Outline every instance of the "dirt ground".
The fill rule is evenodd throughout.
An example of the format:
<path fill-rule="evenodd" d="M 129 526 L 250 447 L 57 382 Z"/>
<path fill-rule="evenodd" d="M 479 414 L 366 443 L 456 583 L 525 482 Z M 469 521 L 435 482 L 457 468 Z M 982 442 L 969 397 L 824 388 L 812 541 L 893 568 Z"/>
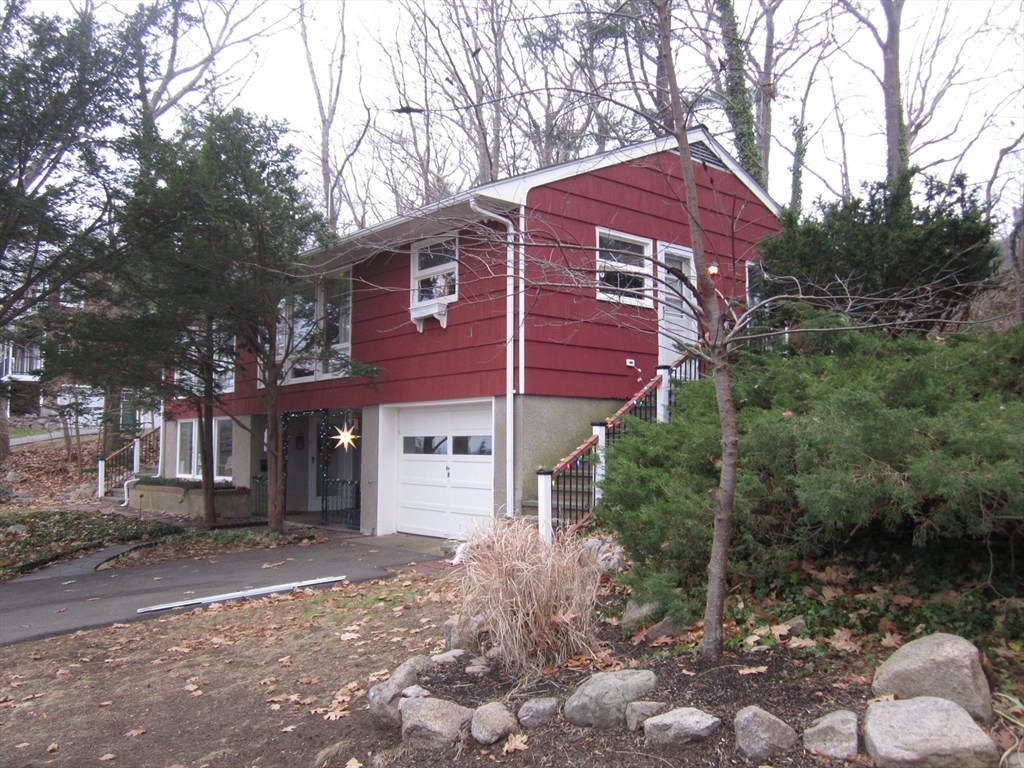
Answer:
<path fill-rule="evenodd" d="M 625 642 L 616 626 L 603 625 L 604 667 L 639 666 L 656 672 L 659 686 L 651 698 L 702 708 L 722 718 L 724 724 L 708 743 L 673 749 L 648 749 L 639 735 L 574 727 L 563 721 L 527 733 L 526 748 L 502 755 L 502 744 L 487 748 L 468 742 L 433 755 L 404 751 L 398 733 L 375 729 L 367 710 L 365 691 L 411 655 L 436 653 L 443 648 L 442 623 L 453 611 L 451 582 L 433 574 L 399 573 L 395 580 L 273 597 L 0 648 L 0 767 L 83 766 L 104 763 L 142 768 L 198 767 L 219 768 L 294 766 L 317 768 L 475 766 L 494 762 L 515 766 L 668 766 L 756 765 L 736 756 L 729 722 L 738 709 L 756 702 L 799 728 L 831 710 L 844 707 L 862 713 L 869 695 L 870 671 L 838 656 L 798 657 L 785 650 L 740 653 L 712 663 L 691 655 L 671 656 L 671 647 Z M 501 698 L 513 706 L 534 695 L 566 696 L 597 668 L 567 666 L 522 688 L 496 670 L 482 680 L 466 677 L 463 664 L 421 681 L 433 694 L 471 706 Z M 820 761 L 799 749 L 770 763 L 774 766 L 842 765 Z"/>

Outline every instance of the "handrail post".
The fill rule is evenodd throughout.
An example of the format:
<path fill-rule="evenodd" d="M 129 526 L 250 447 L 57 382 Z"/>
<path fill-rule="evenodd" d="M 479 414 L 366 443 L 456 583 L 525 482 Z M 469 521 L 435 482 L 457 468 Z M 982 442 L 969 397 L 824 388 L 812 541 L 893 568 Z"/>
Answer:
<path fill-rule="evenodd" d="M 607 421 L 596 421 L 591 423 L 593 431 L 593 435 L 597 437 L 597 443 L 595 447 L 595 452 L 596 460 L 594 464 L 593 479 L 593 489 L 594 507 L 600 502 L 602 495 L 602 490 L 598 485 L 605 479 L 605 451 L 607 443 Z"/>
<path fill-rule="evenodd" d="M 103 498 L 105 494 L 105 460 L 99 459 L 97 467 L 97 498 Z"/>
<path fill-rule="evenodd" d="M 141 467 L 141 439 L 137 437 L 133 441 L 133 474 L 139 474 Z"/>
<path fill-rule="evenodd" d="M 672 383 L 671 374 L 672 370 L 671 366 L 665 365 L 659 365 L 656 369 L 660 378 L 656 393 L 657 412 L 656 423 L 667 423 L 669 420 L 669 414 L 670 392 Z"/>
<path fill-rule="evenodd" d="M 552 470 L 542 468 L 537 470 L 538 494 L 538 529 L 540 537 L 545 543 L 550 545 L 553 541 L 552 518 Z"/>

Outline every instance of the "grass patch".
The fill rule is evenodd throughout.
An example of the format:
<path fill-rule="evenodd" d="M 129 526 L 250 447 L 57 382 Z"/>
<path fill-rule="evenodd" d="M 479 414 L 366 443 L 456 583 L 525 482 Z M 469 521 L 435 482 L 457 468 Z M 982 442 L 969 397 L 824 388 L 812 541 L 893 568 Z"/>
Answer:
<path fill-rule="evenodd" d="M 0 532 L 0 580 L 8 580 L 32 568 L 111 544 L 155 539 L 176 532 L 177 528 L 164 523 L 144 521 L 115 514 L 103 514 L 81 511 L 31 511 L 4 513 L 3 528 Z"/>
<path fill-rule="evenodd" d="M 53 431 L 42 428 L 11 428 L 9 431 L 11 439 L 31 436 L 36 435 L 49 435 L 60 436 L 60 431 Z"/>

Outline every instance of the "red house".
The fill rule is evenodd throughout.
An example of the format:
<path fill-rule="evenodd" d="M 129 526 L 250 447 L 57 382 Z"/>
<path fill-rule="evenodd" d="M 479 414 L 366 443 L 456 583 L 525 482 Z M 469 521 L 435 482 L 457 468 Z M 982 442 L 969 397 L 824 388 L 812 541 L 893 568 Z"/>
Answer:
<path fill-rule="evenodd" d="M 662 365 L 678 358 L 677 340 L 695 339 L 694 325 L 674 289 L 681 284 L 668 267 L 692 274 L 691 235 L 685 216 L 680 161 L 672 138 L 663 138 L 482 186 L 437 204 L 352 234 L 318 257 L 327 269 L 349 275 L 350 300 L 323 303 L 320 319 L 329 340 L 341 351 L 383 370 L 373 383 L 342 377 L 315 363 L 295 366 L 280 396 L 286 431 L 286 512 L 316 512 L 369 534 L 409 533 L 444 537 L 499 515 L 528 513 L 536 496 L 536 468 L 553 465 L 590 432 L 590 421 L 608 416 Z M 777 229 L 778 206 L 702 127 L 690 131 L 709 266 L 724 296 L 744 299 L 747 263 L 756 259 L 756 242 Z M 260 440 L 267 420 L 251 373 L 242 365 L 225 406 L 250 432 L 224 418 L 216 423 L 217 475 L 257 491 L 267 464 Z M 187 477 L 198 474 L 194 420 L 168 421 L 164 433 L 165 472 Z M 352 446 L 333 438 L 340 432 L 355 435 Z"/>

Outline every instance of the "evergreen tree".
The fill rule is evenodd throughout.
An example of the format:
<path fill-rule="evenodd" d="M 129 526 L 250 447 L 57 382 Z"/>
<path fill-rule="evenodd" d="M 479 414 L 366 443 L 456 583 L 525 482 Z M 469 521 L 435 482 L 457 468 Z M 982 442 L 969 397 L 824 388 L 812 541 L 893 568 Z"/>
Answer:
<path fill-rule="evenodd" d="M 816 211 L 801 220 L 795 211 L 786 212 L 781 233 L 765 240 L 760 247 L 764 269 L 770 277 L 762 286 L 764 297 L 795 293 L 794 280 L 807 300 L 842 313 L 857 324 L 885 325 L 900 333 L 909 330 L 927 332 L 953 320 L 965 318 L 972 301 L 995 273 L 998 249 L 991 241 L 995 226 L 961 175 L 947 184 L 926 176 L 920 177 L 923 188 L 918 200 L 912 195 L 913 174 L 907 174 L 894 181 L 868 185 L 865 197 L 818 203 Z M 792 323 L 795 315 L 773 307 L 772 323 Z"/>

